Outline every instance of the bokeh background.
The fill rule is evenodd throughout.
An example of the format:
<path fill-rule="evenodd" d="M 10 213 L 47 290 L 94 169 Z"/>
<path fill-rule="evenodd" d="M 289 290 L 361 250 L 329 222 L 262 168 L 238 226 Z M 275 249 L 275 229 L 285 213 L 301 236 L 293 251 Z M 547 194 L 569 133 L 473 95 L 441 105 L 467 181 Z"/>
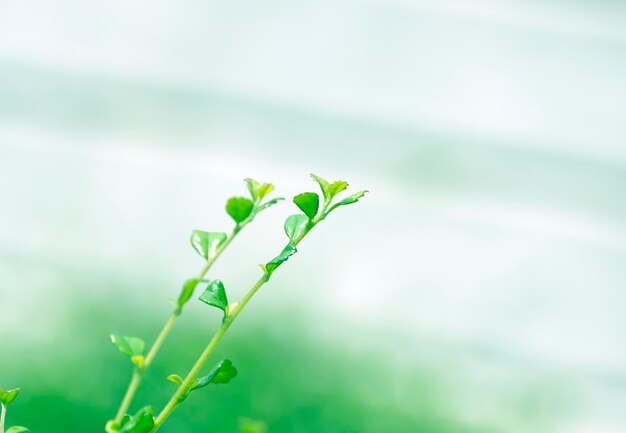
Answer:
<path fill-rule="evenodd" d="M 341 209 L 316 230 L 249 306 L 230 331 L 214 358 L 229 357 L 240 370 L 233 383 L 193 394 L 163 429 L 163 433 L 236 432 L 240 417 L 264 421 L 270 433 L 479 433 L 626 433 L 626 2 L 618 1 L 515 0 L 496 2 L 476 0 L 160 1 L 0 0 L 0 386 L 24 389 L 8 414 L 8 424 L 24 424 L 37 433 L 99 432 L 116 408 L 131 371 L 127 362 L 107 341 L 111 331 L 153 340 L 183 282 L 203 265 L 187 241 L 192 228 L 226 232 L 232 225 L 223 209 L 228 196 L 245 194 L 244 177 L 275 182 L 278 194 L 288 197 L 305 190 L 316 191 L 310 172 L 372 191 L 360 204 Z M 224 254 L 210 275 L 223 279 L 232 299 L 240 297 L 260 274 L 256 265 L 274 256 L 284 243 L 282 220 L 296 208 L 287 201 L 261 215 Z M 174 388 L 164 377 L 186 371 L 220 321 L 218 312 L 193 301 L 146 379 L 133 410 L 143 402 L 161 407 Z"/>

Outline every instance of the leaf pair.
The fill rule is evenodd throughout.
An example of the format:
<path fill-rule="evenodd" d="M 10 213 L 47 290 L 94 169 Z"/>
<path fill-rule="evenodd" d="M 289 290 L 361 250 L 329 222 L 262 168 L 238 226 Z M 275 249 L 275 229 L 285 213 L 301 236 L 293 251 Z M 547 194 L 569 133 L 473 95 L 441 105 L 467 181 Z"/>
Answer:
<path fill-rule="evenodd" d="M 344 181 L 335 181 L 331 183 L 324 179 L 312 173 L 311 176 L 319 185 L 324 197 L 325 206 L 329 205 L 337 194 L 347 189 L 348 183 Z M 365 190 L 364 191 L 360 191 L 347 197 L 330 207 L 330 208 L 326 213 L 326 215 L 338 207 L 344 205 L 348 205 L 356 202 L 365 195 L 369 191 Z M 300 205 L 296 204 L 302 209 Z"/>
<path fill-rule="evenodd" d="M 0 389 L 0 402 L 4 407 L 8 407 L 17 397 L 19 393 L 20 389 L 16 388 L 17 389 L 6 390 Z M 7 429 L 4 433 L 19 433 L 31 431 L 27 428 L 22 426 L 12 426 Z"/>
<path fill-rule="evenodd" d="M 233 197 L 228 200 L 226 206 L 226 211 L 237 224 L 240 224 L 253 214 L 255 214 L 275 204 L 284 198 L 275 198 L 264 203 L 260 204 L 263 198 L 274 190 L 274 185 L 269 183 L 262 183 L 250 178 L 245 179 L 252 200 L 244 197 Z"/>
<path fill-rule="evenodd" d="M 8 390 L 6 391 L 2 389 L 0 389 L 0 403 L 6 407 L 8 407 L 17 397 L 20 391 L 19 387 L 14 389 Z"/>
<path fill-rule="evenodd" d="M 217 364 L 207 375 L 193 380 L 189 389 L 181 398 L 182 402 L 193 391 L 205 387 L 211 383 L 218 384 L 225 384 L 230 382 L 230 380 L 236 376 L 238 372 L 230 360 L 224 359 Z M 183 382 L 183 380 L 178 374 L 172 374 L 167 377 L 168 380 L 175 383 L 180 386 Z"/>
<path fill-rule="evenodd" d="M 344 190 L 348 187 L 348 183 L 344 181 L 335 181 L 331 183 L 320 177 L 312 173 L 311 176 L 319 185 L 325 199 L 325 201 L 329 203 L 338 193 Z"/>
<path fill-rule="evenodd" d="M 146 346 L 145 341 L 136 337 L 124 336 L 116 334 L 111 334 L 111 340 L 115 347 L 123 354 L 130 358 L 132 363 L 139 367 L 141 367 L 143 363 Z"/>
<path fill-rule="evenodd" d="M 250 194 L 254 202 L 254 203 L 258 204 L 264 197 L 274 190 L 274 185 L 269 183 L 261 183 L 251 178 L 246 178 L 245 181 L 247 185 Z"/>

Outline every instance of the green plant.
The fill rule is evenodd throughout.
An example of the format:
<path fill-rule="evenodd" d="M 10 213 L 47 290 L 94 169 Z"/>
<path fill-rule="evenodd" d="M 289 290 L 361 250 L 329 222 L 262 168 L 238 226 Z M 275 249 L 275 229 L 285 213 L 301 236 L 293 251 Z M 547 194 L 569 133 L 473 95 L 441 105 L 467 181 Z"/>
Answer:
<path fill-rule="evenodd" d="M 293 201 L 302 212 L 288 217 L 283 226 L 288 239 L 286 245 L 276 257 L 261 265 L 262 274 L 239 302 L 229 302 L 224 284 L 218 279 L 209 280 L 204 278 L 215 262 L 243 228 L 252 222 L 259 213 L 283 199 L 275 198 L 263 202 L 266 196 L 273 191 L 274 185 L 267 183 L 261 183 L 249 178 L 245 180 L 251 198 L 233 197 L 226 202 L 226 210 L 235 224 L 230 234 L 192 230 L 190 241 L 193 248 L 204 260 L 204 264 L 197 276 L 189 279 L 183 284 L 178 297 L 173 303 L 173 311 L 149 349 L 144 340 L 137 337 L 115 334 L 111 335 L 112 344 L 131 361 L 133 370 L 130 381 L 114 418 L 108 421 L 105 427 L 106 433 L 152 433 L 157 431 L 177 407 L 193 392 L 212 384 L 226 384 L 238 374 L 230 359 L 222 359 L 205 375 L 201 376 L 200 372 L 231 325 L 260 288 L 268 282 L 275 271 L 286 261 L 297 252 L 297 246 L 312 229 L 338 207 L 357 202 L 368 191 L 361 191 L 333 203 L 335 196 L 347 188 L 348 184 L 342 181 L 329 182 L 315 175 L 311 175 L 321 188 L 322 202 L 318 193 L 304 192 L 294 197 Z M 156 414 L 152 406 L 144 406 L 132 415 L 127 412 L 145 375 L 172 329 L 176 321 L 199 286 L 205 287 L 198 300 L 223 312 L 221 324 L 189 371 L 184 378 L 176 374 L 169 375 L 167 379 L 176 384 L 177 388 L 163 409 Z M 23 427 L 12 427 L 4 432 L 4 421 L 7 407 L 19 393 L 16 389 L 9 391 L 0 390 L 2 409 L 0 421 L 0 433 L 20 433 L 28 430 Z M 239 430 L 245 433 L 263 433 L 267 430 L 264 422 L 240 419 Z"/>
<path fill-rule="evenodd" d="M 7 409 L 10 404 L 14 402 L 18 395 L 20 390 L 17 387 L 16 389 L 8 390 L 6 391 L 0 388 L 0 433 L 16 433 L 27 432 L 30 430 L 25 427 L 19 426 L 15 426 L 9 427 L 5 432 L 5 421 Z"/>

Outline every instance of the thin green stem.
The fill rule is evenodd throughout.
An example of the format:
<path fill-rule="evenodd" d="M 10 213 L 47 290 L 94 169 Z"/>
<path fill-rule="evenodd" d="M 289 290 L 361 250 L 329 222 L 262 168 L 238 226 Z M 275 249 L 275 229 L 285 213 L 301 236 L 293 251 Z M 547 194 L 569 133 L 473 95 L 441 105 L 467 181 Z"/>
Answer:
<path fill-rule="evenodd" d="M 123 399 L 119 407 L 114 420 L 116 424 L 120 424 L 124 416 L 127 412 L 141 383 L 143 375 L 153 361 L 170 332 L 176 320 L 181 313 L 180 307 L 176 307 L 160 332 L 141 365 L 135 368 Z M 252 221 L 252 217 L 237 225 L 233 231 L 221 245 L 217 250 L 214 257 L 207 261 L 197 276 L 198 281 L 203 279 L 214 263 L 246 224 Z"/>
<path fill-rule="evenodd" d="M 264 274 L 257 282 L 242 301 L 233 309 L 222 323 L 220 327 L 214 335 L 181 384 L 164 408 L 159 414 L 155 420 L 155 426 L 153 431 L 157 430 L 174 410 L 191 387 L 193 381 L 210 356 L 217 345 L 241 310 L 259 288 L 268 281 L 268 277 Z"/>
<path fill-rule="evenodd" d="M 254 284 L 241 301 L 234 306 L 228 313 L 221 325 L 214 335 L 181 384 L 160 413 L 155 420 L 155 424 L 152 432 L 156 432 L 180 403 L 185 395 L 190 391 L 193 381 L 209 358 L 216 347 L 232 323 L 247 304 L 262 286 L 269 281 L 269 277 L 265 272 L 262 277 Z M 298 244 L 324 216 L 327 204 L 320 213 L 319 216 L 312 221 L 307 230 L 302 233 L 300 237 L 294 240 L 294 245 Z"/>
<path fill-rule="evenodd" d="M 6 406 L 5 408 L 4 404 L 0 403 L 0 408 L 1 406 L 0 413 L 0 433 L 4 433 L 5 431 L 4 427 L 6 414 Z"/>

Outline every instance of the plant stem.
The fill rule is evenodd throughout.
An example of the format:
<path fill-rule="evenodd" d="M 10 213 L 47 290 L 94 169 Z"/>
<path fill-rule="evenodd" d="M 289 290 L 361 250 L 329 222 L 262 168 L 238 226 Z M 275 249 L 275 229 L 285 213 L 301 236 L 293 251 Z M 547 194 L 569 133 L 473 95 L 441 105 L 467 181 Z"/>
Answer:
<path fill-rule="evenodd" d="M 124 397 L 119 407 L 114 420 L 118 424 L 120 424 L 130 405 L 141 383 L 143 375 L 153 361 L 170 332 L 176 320 L 181 313 L 181 309 L 176 307 L 151 347 L 140 367 L 135 367 Z M 232 241 L 245 225 L 246 225 L 253 219 L 249 218 L 237 226 L 217 250 L 214 257 L 207 261 L 196 278 L 199 280 L 203 279 L 206 274 L 224 250 Z"/>
<path fill-rule="evenodd" d="M 173 395 L 167 404 L 157 417 L 155 421 L 155 426 L 153 431 L 156 431 L 174 410 L 190 387 L 193 381 L 210 356 L 217 345 L 232 323 L 234 319 L 256 291 L 266 282 L 268 281 L 268 277 L 264 274 L 262 278 L 258 280 L 243 301 L 234 308 L 225 319 L 204 350 L 177 390 Z"/>
<path fill-rule="evenodd" d="M 5 421 L 6 411 L 6 407 L 3 405 L 5 404 L 0 403 L 0 408 L 1 406 L 0 413 L 0 433 L 4 433 L 5 431 L 4 427 Z"/>
<path fill-rule="evenodd" d="M 163 409 L 156 418 L 154 427 L 152 432 L 156 432 L 159 428 L 172 413 L 185 395 L 189 392 L 193 381 L 210 356 L 217 345 L 236 318 L 246 305 L 262 286 L 269 281 L 269 276 L 264 273 L 262 277 L 257 281 L 247 293 L 243 299 L 230 310 L 219 328 L 214 335 L 181 384 Z M 294 245 L 297 245 L 324 216 L 327 205 L 325 205 L 319 216 L 312 221 L 308 228 L 298 239 L 294 240 Z"/>

